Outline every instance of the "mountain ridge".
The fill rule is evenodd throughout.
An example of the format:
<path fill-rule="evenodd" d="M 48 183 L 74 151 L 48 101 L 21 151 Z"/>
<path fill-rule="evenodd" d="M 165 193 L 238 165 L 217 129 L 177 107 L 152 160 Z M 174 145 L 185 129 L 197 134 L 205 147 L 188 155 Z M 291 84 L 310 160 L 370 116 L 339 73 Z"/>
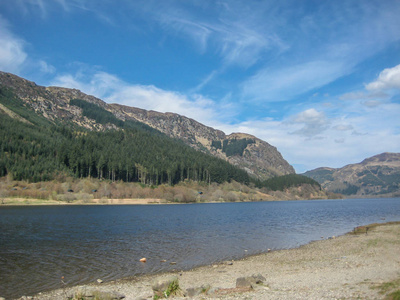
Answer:
<path fill-rule="evenodd" d="M 395 153 L 385 152 L 365 159 L 359 163 L 349 164 L 340 168 L 336 168 L 322 167 L 308 171 L 302 174 L 315 180 L 321 184 L 323 188 L 331 192 L 343 194 L 352 197 L 371 197 L 373 196 L 396 197 L 400 196 L 400 153 Z"/>
<path fill-rule="evenodd" d="M 251 175 L 262 180 L 281 175 L 294 174 L 295 170 L 283 157 L 277 148 L 258 138 L 244 133 L 234 133 L 227 135 L 222 131 L 202 124 L 193 119 L 174 113 L 162 113 L 113 103 L 109 104 L 98 98 L 84 93 L 79 90 L 53 86 L 45 87 L 28 80 L 9 73 L 0 72 L 0 84 L 13 90 L 13 92 L 36 112 L 53 122 L 61 120 L 71 122 L 90 130 L 118 129 L 115 124 L 101 124 L 83 115 L 81 108 L 70 104 L 71 99 L 80 99 L 97 105 L 112 113 L 117 118 L 123 121 L 130 120 L 143 123 L 162 132 L 171 137 L 180 139 L 193 148 L 225 160 L 232 164 L 245 170 Z M 228 155 L 224 150 L 213 147 L 213 142 L 230 145 L 238 144 L 244 140 L 248 142 L 242 151 L 236 151 L 234 155 Z"/>

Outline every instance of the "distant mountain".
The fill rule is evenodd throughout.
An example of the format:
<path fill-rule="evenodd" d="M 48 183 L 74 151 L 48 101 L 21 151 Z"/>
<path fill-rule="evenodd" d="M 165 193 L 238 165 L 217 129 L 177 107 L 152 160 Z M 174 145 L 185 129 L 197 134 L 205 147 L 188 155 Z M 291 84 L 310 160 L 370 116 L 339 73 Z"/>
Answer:
<path fill-rule="evenodd" d="M 378 155 L 368 158 L 359 163 L 347 165 L 341 168 L 332 168 L 324 167 L 305 172 L 304 175 L 313 179 L 320 183 L 326 189 L 331 192 L 345 194 L 343 195 L 358 197 L 368 197 L 379 196 L 396 197 L 400 196 L 400 153 L 383 153 Z"/>
<path fill-rule="evenodd" d="M 294 169 L 282 156 L 277 149 L 266 142 L 248 134 L 238 133 L 227 135 L 221 131 L 204 125 L 192 119 L 173 113 L 161 113 L 115 104 L 108 104 L 98 98 L 85 94 L 78 90 L 58 87 L 47 87 L 39 86 L 32 82 L 9 73 L 0 72 L 0 86 L 4 99 L 10 96 L 16 99 L 10 106 L 0 102 L 0 112 L 27 125 L 40 123 L 59 124 L 78 126 L 92 132 L 103 132 L 114 129 L 118 130 L 127 126 L 153 128 L 173 138 L 178 138 L 191 147 L 204 153 L 227 161 L 231 164 L 240 168 L 256 178 L 263 180 L 276 176 L 291 174 L 295 173 Z M 199 168 L 195 176 L 206 177 L 206 171 Z M 35 112 L 36 116 L 29 115 L 27 110 Z M 185 172 L 181 170 L 181 176 L 190 176 Z M 200 171 L 205 173 L 200 175 Z"/>

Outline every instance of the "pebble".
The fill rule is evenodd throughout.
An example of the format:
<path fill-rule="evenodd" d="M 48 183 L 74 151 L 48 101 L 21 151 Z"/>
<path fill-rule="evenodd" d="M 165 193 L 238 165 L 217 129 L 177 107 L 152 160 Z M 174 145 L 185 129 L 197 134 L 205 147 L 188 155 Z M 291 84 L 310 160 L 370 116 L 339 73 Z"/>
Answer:
<path fill-rule="evenodd" d="M 142 258 L 138 261 L 142 262 L 146 262 L 148 260 L 146 258 Z"/>
<path fill-rule="evenodd" d="M 99 284 L 103 283 L 103 280 L 101 279 L 97 279 L 97 281 Z"/>

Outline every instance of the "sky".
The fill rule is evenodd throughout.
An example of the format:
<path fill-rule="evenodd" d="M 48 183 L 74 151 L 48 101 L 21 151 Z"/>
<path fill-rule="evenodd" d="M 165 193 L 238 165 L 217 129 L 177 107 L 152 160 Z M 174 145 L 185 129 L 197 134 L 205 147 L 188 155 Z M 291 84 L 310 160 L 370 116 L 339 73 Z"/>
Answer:
<path fill-rule="evenodd" d="M 149 110 L 178 113 L 225 132 L 242 132 L 254 135 L 276 147 L 287 161 L 300 173 L 319 167 L 338 168 L 384 152 L 400 152 L 400 17 L 400 1 L 394 0 L 266 0 L 11 0 L 0 0 L 0 70 L 18 75 L 41 85 L 75 88 L 110 103 L 117 103 Z"/>

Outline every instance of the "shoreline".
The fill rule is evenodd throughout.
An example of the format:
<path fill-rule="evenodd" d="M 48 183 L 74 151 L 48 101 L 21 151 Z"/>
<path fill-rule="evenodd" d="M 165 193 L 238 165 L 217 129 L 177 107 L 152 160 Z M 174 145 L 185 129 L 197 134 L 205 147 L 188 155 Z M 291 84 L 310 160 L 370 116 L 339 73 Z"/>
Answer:
<path fill-rule="evenodd" d="M 290 199 L 292 200 L 284 199 L 279 200 L 277 199 L 261 200 L 257 201 L 253 200 L 235 201 L 210 201 L 188 202 L 180 202 L 168 201 L 164 199 L 146 198 L 118 199 L 93 199 L 89 202 L 79 200 L 72 202 L 63 201 L 55 200 L 47 200 L 28 198 L 3 198 L 3 202 L 0 202 L 0 207 L 15 206 L 59 206 L 57 205 L 64 206 L 89 205 L 162 205 L 185 204 L 192 204 L 215 203 L 234 203 L 257 202 L 264 202 L 287 201 L 303 201 L 308 200 L 312 201 L 325 200 L 337 200 L 335 199 Z"/>
<path fill-rule="evenodd" d="M 93 199 L 89 202 L 79 200 L 77 201 L 71 202 L 55 200 L 50 200 L 30 198 L 21 198 L 3 198 L 3 201 L 0 206 L 30 206 L 53 205 L 107 205 L 137 205 L 160 204 L 174 204 L 174 202 L 168 202 L 162 199 L 146 198 L 120 199 Z"/>
<path fill-rule="evenodd" d="M 169 278 L 173 274 L 178 280 L 182 291 L 187 294 L 197 290 L 199 294 L 189 297 L 175 297 L 175 299 L 324 299 L 344 298 L 381 299 L 395 290 L 400 290 L 400 222 L 380 223 L 357 227 L 362 230 L 356 233 L 352 232 L 335 238 L 314 241 L 296 248 L 284 250 L 278 250 L 250 256 L 237 260 L 198 267 L 192 270 L 171 272 L 127 278 L 103 283 L 96 282 L 80 286 L 69 287 L 35 295 L 32 299 L 45 300 L 56 299 L 66 299 L 67 295 L 75 295 L 94 292 L 106 295 L 124 295 L 126 300 L 147 299 L 153 299 L 152 282 Z M 242 277 L 248 278 L 261 276 L 260 284 L 254 284 L 246 288 L 237 287 L 236 280 Z M 388 282 L 392 283 L 392 289 L 386 288 Z M 368 233 L 364 232 L 366 227 L 369 227 Z"/>

